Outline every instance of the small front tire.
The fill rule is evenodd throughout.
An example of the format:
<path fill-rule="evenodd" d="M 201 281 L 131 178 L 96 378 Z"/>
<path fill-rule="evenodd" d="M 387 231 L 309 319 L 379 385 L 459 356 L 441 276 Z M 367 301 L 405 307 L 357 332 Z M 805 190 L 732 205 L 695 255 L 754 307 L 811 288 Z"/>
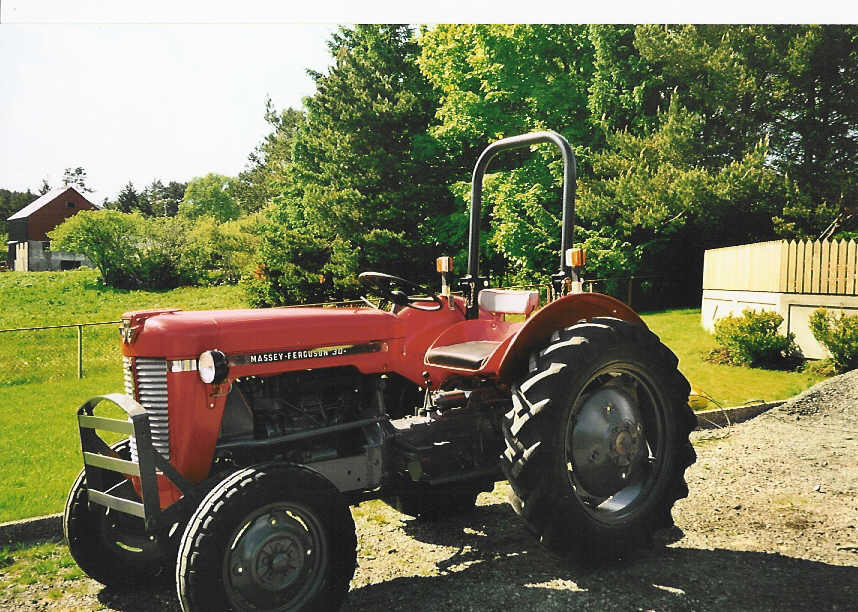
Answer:
<path fill-rule="evenodd" d="M 252 610 L 337 610 L 343 602 L 356 566 L 356 538 L 353 520 L 343 496 L 326 478 L 306 467 L 280 464 L 266 464 L 241 470 L 227 477 L 210 491 L 192 517 L 182 537 L 176 574 L 177 590 L 182 609 L 186 611 Z"/>
<path fill-rule="evenodd" d="M 88 501 L 85 471 L 81 471 L 70 490 L 63 514 L 63 530 L 71 554 L 78 565 L 88 576 L 108 587 L 128 588 L 150 583 L 171 574 L 175 560 L 175 548 L 166 534 L 156 537 L 146 533 L 142 519 L 116 511 Z M 125 460 L 130 460 L 130 448 L 128 439 L 116 444 L 111 447 Z M 111 472 L 112 484 L 119 487 L 127 487 L 130 496 L 133 492 L 131 485 L 121 474 Z M 112 494 L 119 494 L 115 488 Z"/>

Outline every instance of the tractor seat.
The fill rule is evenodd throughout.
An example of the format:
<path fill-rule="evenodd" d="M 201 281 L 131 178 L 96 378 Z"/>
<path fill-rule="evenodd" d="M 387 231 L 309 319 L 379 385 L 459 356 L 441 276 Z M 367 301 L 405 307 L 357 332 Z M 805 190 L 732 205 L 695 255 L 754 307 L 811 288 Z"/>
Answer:
<path fill-rule="evenodd" d="M 431 348 L 426 354 L 426 362 L 432 365 L 444 366 L 476 370 L 480 369 L 486 360 L 494 351 L 500 343 L 499 341 L 470 341 L 456 344 Z"/>

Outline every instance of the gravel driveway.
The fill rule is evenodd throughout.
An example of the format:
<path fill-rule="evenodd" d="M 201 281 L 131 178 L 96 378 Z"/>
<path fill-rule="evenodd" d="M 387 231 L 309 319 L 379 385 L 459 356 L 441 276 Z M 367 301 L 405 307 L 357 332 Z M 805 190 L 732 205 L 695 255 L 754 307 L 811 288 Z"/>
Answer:
<path fill-rule="evenodd" d="M 677 527 L 660 535 L 655 548 L 623 564 L 588 570 L 557 559 L 535 543 L 505 501 L 506 483 L 479 497 L 477 510 L 472 515 L 433 525 L 406 519 L 379 502 L 369 502 L 354 510 L 359 540 L 359 564 L 344 611 L 533 610 L 855 610 L 858 594 L 858 371 L 825 381 L 791 401 L 746 423 L 692 434 L 699 459 L 686 473 L 691 493 L 674 510 Z M 38 585 L 12 602 L 0 596 L 0 607 L 26 609 L 39 607 L 129 610 L 169 610 L 178 608 L 172 588 L 135 593 L 112 592 L 91 581 L 90 594 L 65 597 L 53 602 L 40 598 Z"/>

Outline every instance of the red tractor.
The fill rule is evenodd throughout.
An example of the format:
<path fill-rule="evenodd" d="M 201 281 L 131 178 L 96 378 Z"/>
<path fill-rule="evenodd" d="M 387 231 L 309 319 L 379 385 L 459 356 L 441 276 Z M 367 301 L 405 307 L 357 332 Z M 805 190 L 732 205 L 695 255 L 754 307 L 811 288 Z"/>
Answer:
<path fill-rule="evenodd" d="M 441 292 L 383 273 L 364 272 L 359 281 L 390 306 L 310 307 L 192 312 L 169 310 L 125 313 L 121 327 L 126 393 L 93 397 L 77 411 L 85 467 L 69 492 L 63 524 L 72 555 L 85 573 L 108 586 L 137 584 L 174 571 L 183 610 L 334 610 L 343 602 L 356 566 L 356 536 L 349 506 L 378 497 L 414 518 L 438 519 L 473 509 L 477 495 L 504 478 L 511 484 L 511 505 L 545 546 L 586 559 L 620 556 L 649 542 L 654 531 L 672 525 L 671 507 L 688 493 L 683 472 L 696 458 L 687 438 L 696 421 L 687 404 L 689 385 L 677 369 L 677 360 L 631 309 L 609 296 L 580 292 L 581 251 L 571 249 L 574 208 L 575 158 L 567 141 L 554 131 L 502 139 L 485 148 L 473 172 L 468 269 L 454 293 L 450 285 L 451 258 L 440 258 Z M 483 172 L 496 153 L 545 142 L 558 146 L 564 161 L 563 207 L 560 269 L 552 278 L 550 301 L 540 308 L 538 291 L 492 289 L 479 272 L 479 228 Z M 95 415 L 95 408 L 111 402 L 127 413 L 127 421 Z M 129 436 L 109 447 L 95 430 Z"/>

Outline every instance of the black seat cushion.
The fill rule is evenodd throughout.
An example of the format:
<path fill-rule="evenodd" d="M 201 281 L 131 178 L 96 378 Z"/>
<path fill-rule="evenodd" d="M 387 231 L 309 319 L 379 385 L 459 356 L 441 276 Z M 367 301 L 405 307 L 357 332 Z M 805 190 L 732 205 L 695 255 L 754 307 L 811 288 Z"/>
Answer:
<path fill-rule="evenodd" d="M 477 370 L 481 367 L 486 359 L 490 356 L 500 343 L 496 341 L 471 341 L 462 343 L 431 348 L 426 355 L 426 361 L 431 364 L 444 366 L 455 367 Z"/>

